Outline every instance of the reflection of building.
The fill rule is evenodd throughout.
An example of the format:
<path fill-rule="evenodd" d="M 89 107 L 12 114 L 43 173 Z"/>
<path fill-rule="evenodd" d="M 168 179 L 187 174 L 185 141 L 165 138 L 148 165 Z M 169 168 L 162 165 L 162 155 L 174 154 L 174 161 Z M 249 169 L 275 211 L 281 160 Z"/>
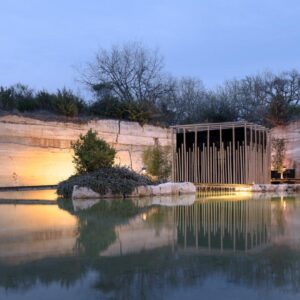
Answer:
<path fill-rule="evenodd" d="M 172 246 L 176 240 L 176 230 L 173 224 L 173 217 L 170 210 L 162 214 L 163 224 L 158 224 L 155 219 L 156 215 L 160 213 L 158 208 L 151 208 L 151 209 L 129 220 L 128 224 L 124 225 L 116 226 L 115 230 L 117 237 L 116 241 L 113 243 L 106 249 L 99 254 L 102 256 L 119 256 L 142 252 L 143 251 L 150 250 L 166 246 Z"/>
<path fill-rule="evenodd" d="M 176 181 L 188 181 L 198 183 L 229 184 L 238 184 L 269 183 L 270 179 L 270 139 L 268 130 L 264 127 L 255 124 L 242 122 L 228 122 L 226 123 L 210 123 L 187 125 L 181 125 L 173 126 L 173 162 L 173 179 Z"/>
<path fill-rule="evenodd" d="M 196 202 L 192 205 L 167 207 L 155 207 L 129 220 L 128 224 L 114 227 L 117 237 L 116 241 L 99 254 L 105 256 L 114 256 L 131 254 L 166 246 L 186 251 L 204 252 L 204 253 L 241 251 L 245 252 L 250 251 L 258 251 L 269 245 L 271 241 L 271 200 L 267 198 L 253 200 L 249 195 L 240 196 L 237 200 L 235 195 L 230 195 L 221 200 L 221 196 L 216 198 L 210 197 Z M 244 196 L 244 200 L 240 199 Z"/>
<path fill-rule="evenodd" d="M 258 250 L 270 243 L 271 214 L 270 205 L 270 200 L 263 200 L 227 201 L 213 201 L 213 200 L 197 202 L 192 206 L 180 207 L 174 207 L 174 213 L 175 223 L 177 227 L 177 242 L 179 246 L 185 249 L 189 249 L 209 251 L 213 250 L 226 251 L 249 251 Z"/>

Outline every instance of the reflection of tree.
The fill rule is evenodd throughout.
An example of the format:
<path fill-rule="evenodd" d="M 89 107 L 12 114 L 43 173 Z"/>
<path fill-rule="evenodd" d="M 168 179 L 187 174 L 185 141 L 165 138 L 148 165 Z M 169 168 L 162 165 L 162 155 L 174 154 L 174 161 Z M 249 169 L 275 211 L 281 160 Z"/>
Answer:
<path fill-rule="evenodd" d="M 87 257 L 55 258 L 17 266 L 10 266 L 0 265 L 0 285 L 7 289 L 27 289 L 39 281 L 46 286 L 53 282 L 57 282 L 63 287 L 71 287 L 75 281 L 85 276 L 88 271 L 96 271 L 99 275 L 93 287 L 110 297 L 114 295 L 111 299 L 151 299 L 158 298 L 169 290 L 178 287 L 187 287 L 201 284 L 206 278 L 221 275 L 230 282 L 255 288 L 267 286 L 271 288 L 282 287 L 291 288 L 295 291 L 300 291 L 300 254 L 286 247 L 282 247 L 251 256 L 219 256 L 179 255 L 167 248 L 144 252 L 139 254 L 120 257 L 91 259 Z"/>
<path fill-rule="evenodd" d="M 114 226 L 128 222 L 130 216 L 134 216 L 138 211 L 130 202 L 122 201 L 122 203 L 109 204 L 104 201 L 86 211 L 71 213 L 77 216 L 79 224 L 77 244 L 78 256 L 47 259 L 15 266 L 0 264 L 0 286 L 9 289 L 27 289 L 40 282 L 45 285 L 55 282 L 64 287 L 71 287 L 79 279 L 84 279 L 89 271 L 97 272 L 97 277 L 92 287 L 100 293 L 110 299 L 157 299 L 162 298 L 170 291 L 179 287 L 200 286 L 204 280 L 210 277 L 219 276 L 232 283 L 253 288 L 267 287 L 272 288 L 281 287 L 295 291 L 300 291 L 300 252 L 296 249 L 291 249 L 285 246 L 269 248 L 257 254 L 247 255 L 200 255 L 196 253 L 183 253 L 181 249 L 175 250 L 170 247 L 166 247 L 131 255 L 116 257 L 100 257 L 99 252 L 115 240 Z M 172 208 L 150 208 L 147 212 L 147 224 L 164 224 L 171 214 Z M 232 220 L 229 213 L 229 220 Z"/>
<path fill-rule="evenodd" d="M 60 206 L 67 209 L 70 212 L 76 215 L 78 219 L 78 235 L 76 245 L 76 249 L 80 255 L 91 256 L 98 256 L 101 251 L 105 249 L 116 240 L 115 226 L 128 222 L 129 218 L 137 214 L 139 210 L 130 200 L 123 200 L 105 201 L 103 200 L 86 210 L 83 210 L 75 213 L 72 208 L 64 204 L 71 201 L 61 201 Z"/>
<path fill-rule="evenodd" d="M 46 286 L 54 282 L 58 283 L 63 287 L 71 287 L 74 282 L 84 276 L 89 266 L 82 260 L 72 257 L 65 257 L 61 258 L 53 258 L 38 260 L 39 261 L 18 265 L 8 265 L 1 263 L 0 266 L 0 285 L 6 289 L 28 289 L 39 281 Z"/>

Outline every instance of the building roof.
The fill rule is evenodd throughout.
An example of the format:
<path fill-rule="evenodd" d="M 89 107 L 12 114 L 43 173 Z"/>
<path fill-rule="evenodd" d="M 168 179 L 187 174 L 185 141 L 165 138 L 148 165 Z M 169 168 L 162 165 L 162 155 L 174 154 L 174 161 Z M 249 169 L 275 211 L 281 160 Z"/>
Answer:
<path fill-rule="evenodd" d="M 251 128 L 262 131 L 268 131 L 269 129 L 263 126 L 254 123 L 242 121 L 238 121 L 236 122 L 232 122 L 212 123 L 200 123 L 196 124 L 178 125 L 170 126 L 170 127 L 178 130 L 179 129 L 190 131 L 201 131 L 210 130 L 229 129 L 242 127 Z"/>

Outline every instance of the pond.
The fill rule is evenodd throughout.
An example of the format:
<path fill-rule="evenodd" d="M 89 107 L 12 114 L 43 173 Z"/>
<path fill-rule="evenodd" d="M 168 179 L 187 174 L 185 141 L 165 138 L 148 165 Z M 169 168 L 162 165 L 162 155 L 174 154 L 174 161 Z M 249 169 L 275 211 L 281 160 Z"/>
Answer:
<path fill-rule="evenodd" d="M 64 200 L 56 202 L 53 192 L 32 193 L 24 192 L 0 194 L 0 214 L 0 299 L 44 299 L 236 299 L 300 299 L 300 195 L 278 196 L 239 194 L 201 194 L 195 199 L 188 197 L 181 199 L 162 198 L 137 200 L 128 200 L 75 202 Z M 32 200 L 27 203 L 18 201 L 25 198 Z"/>

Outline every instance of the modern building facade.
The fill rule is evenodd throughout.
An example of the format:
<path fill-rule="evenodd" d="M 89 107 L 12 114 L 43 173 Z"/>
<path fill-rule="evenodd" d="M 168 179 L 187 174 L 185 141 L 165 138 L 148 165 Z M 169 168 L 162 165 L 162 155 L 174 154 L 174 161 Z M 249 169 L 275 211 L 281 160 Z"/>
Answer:
<path fill-rule="evenodd" d="M 172 176 L 174 181 L 188 181 L 196 183 L 215 184 L 239 184 L 270 183 L 271 150 L 269 129 L 256 124 L 244 122 L 226 122 L 224 123 L 209 123 L 172 126 L 173 164 Z"/>

